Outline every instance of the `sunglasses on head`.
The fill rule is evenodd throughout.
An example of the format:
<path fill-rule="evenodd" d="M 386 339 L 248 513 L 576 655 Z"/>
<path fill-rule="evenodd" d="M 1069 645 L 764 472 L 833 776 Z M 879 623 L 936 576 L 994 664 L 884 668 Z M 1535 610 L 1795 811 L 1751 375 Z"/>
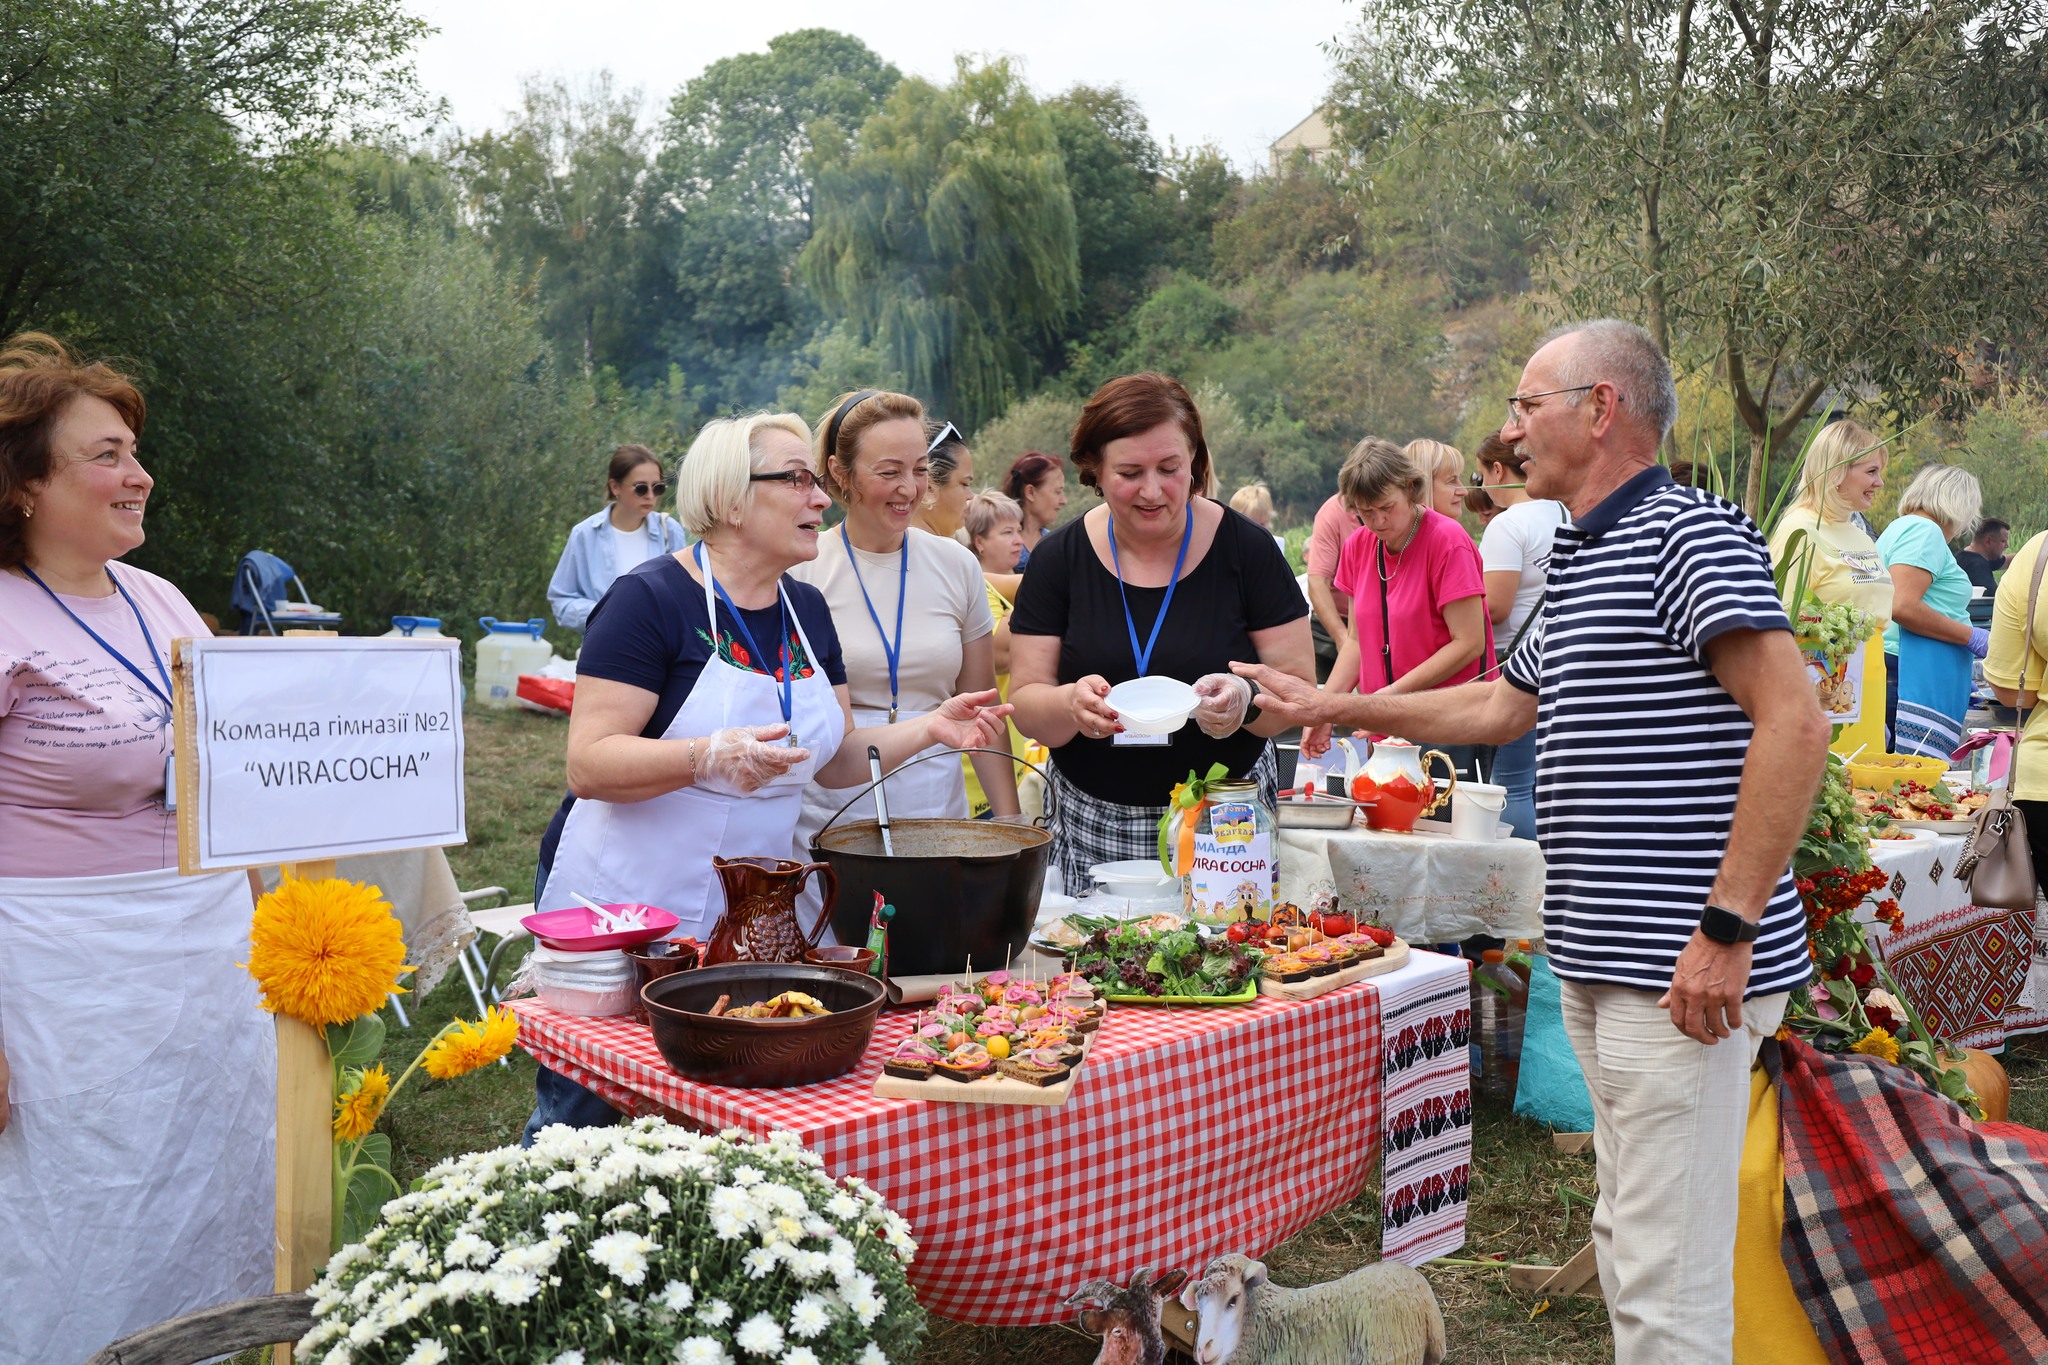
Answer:
<path fill-rule="evenodd" d="M 931 454 L 950 439 L 964 441 L 964 436 L 949 419 L 927 446 L 927 455 Z"/>
<path fill-rule="evenodd" d="M 665 495 L 669 486 L 666 481 L 656 481 L 651 484 L 645 481 L 640 481 L 632 484 L 631 489 L 636 496 L 647 496 L 651 488 L 654 495 L 658 496 Z"/>

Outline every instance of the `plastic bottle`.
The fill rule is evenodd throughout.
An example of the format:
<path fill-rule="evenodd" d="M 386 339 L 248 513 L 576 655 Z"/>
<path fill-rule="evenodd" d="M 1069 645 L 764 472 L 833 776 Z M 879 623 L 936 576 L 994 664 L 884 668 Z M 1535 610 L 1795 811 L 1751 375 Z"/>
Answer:
<path fill-rule="evenodd" d="M 1528 1005 L 1528 977 L 1526 965 L 1511 965 L 1502 949 L 1486 949 L 1472 979 L 1472 1026 L 1475 1086 L 1478 1096 L 1495 1103 L 1512 1105 L 1518 1081 L 1520 1052 Z M 1518 943 L 1519 954 L 1526 957 L 1529 947 L 1527 940 Z"/>
<path fill-rule="evenodd" d="M 393 628 L 385 633 L 386 637 L 421 638 L 444 638 L 439 629 L 442 621 L 438 618 L 420 617 L 402 615 L 391 618 Z"/>
<path fill-rule="evenodd" d="M 501 621 L 486 616 L 478 620 L 486 632 L 478 642 L 474 694 L 478 704 L 501 708 L 514 706 L 518 676 L 522 674 L 538 674 L 552 658 L 552 648 L 541 638 L 546 623 L 539 617 L 522 623 Z"/>

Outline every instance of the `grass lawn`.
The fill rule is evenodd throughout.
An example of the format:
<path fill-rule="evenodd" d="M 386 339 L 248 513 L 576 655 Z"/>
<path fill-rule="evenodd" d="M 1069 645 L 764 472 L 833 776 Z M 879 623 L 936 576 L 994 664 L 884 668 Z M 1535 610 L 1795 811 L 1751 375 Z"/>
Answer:
<path fill-rule="evenodd" d="M 1482 1102 L 1475 1114 L 1468 1258 L 1483 1254 L 1536 1263 L 1561 1263 L 1586 1241 L 1594 1185 L 1592 1158 L 1556 1154 L 1546 1130 Z M 526 713 L 477 711 L 466 719 L 470 844 L 449 853 L 461 886 L 502 885 L 520 902 L 529 897 L 540 835 L 561 794 L 564 722 Z M 1451 1358 L 1463 1363 L 1595 1362 L 1612 1359 L 1605 1309 L 1597 1299 L 1575 1298 L 1542 1305 L 1508 1292 L 1504 1270 L 1440 1267 L 1429 1272 L 1449 1325 Z M 514 1142 L 531 1107 L 533 1062 L 517 1051 L 509 1064 L 443 1084 L 417 1076 L 381 1123 L 392 1136 L 398 1177 L 406 1182 L 446 1155 Z M 1083 1365 L 1094 1358 L 1095 1341 L 1070 1328 L 988 1329 L 934 1320 L 920 1365 Z M 1268 1258 L 1280 1283 L 1306 1284 L 1328 1279 L 1377 1257 L 1380 1238 L 1376 1180 L 1359 1197 L 1306 1229 Z M 474 1009 L 457 973 L 413 1010 L 413 1028 L 391 1032 L 385 1061 L 395 1075 L 442 1022 Z M 2048 1054 L 2025 1053 L 2007 1059 L 2013 1078 L 2013 1119 L 2039 1128 L 2048 1123 Z M 1076 1284 L 1093 1277 L 1094 1268 L 1075 1267 Z"/>

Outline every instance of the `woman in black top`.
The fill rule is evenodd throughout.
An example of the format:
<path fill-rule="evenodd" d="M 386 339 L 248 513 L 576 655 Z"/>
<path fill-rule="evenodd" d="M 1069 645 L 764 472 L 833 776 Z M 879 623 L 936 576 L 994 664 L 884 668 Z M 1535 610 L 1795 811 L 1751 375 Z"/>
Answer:
<path fill-rule="evenodd" d="M 1012 619 L 1011 699 L 1017 728 L 1054 751 L 1048 805 L 1055 836 L 1053 851 L 1070 889 L 1085 887 L 1090 865 L 1156 854 L 1157 826 L 1174 784 L 1221 761 L 1235 778 L 1255 777 L 1268 803 L 1275 797 L 1276 765 L 1268 739 L 1285 724 L 1258 714 L 1250 689 L 1228 672 L 1229 662 L 1255 660 L 1313 682 L 1313 659 L 1306 602 L 1271 535 L 1211 498 L 1193 495 L 1208 480 L 1210 461 L 1199 414 L 1187 390 L 1174 378 L 1148 373 L 1114 379 L 1090 398 L 1072 435 L 1072 455 L 1083 485 L 1098 489 L 1105 503 L 1048 535 L 1027 566 Z M 1131 743 L 1106 700 L 1112 683 L 1147 675 L 1173 676 L 1194 683 L 1200 703 L 1195 721 L 1161 743 Z"/>

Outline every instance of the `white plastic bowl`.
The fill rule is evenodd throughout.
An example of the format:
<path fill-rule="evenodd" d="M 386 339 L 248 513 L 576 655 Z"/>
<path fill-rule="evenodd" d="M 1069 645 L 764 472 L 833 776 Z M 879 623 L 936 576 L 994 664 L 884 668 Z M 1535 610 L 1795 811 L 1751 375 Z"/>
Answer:
<path fill-rule="evenodd" d="M 1127 898 L 1136 901 L 1162 899 L 1169 896 L 1175 879 L 1169 878 L 1157 861 L 1139 859 L 1100 864 L 1090 868 L 1090 876 L 1102 887 L 1102 894 Z"/>
<path fill-rule="evenodd" d="M 1108 702 L 1128 732 L 1143 735 L 1168 734 L 1180 729 L 1196 709 L 1197 699 L 1192 686 L 1173 677 L 1150 675 L 1114 685 L 1109 693 Z"/>

